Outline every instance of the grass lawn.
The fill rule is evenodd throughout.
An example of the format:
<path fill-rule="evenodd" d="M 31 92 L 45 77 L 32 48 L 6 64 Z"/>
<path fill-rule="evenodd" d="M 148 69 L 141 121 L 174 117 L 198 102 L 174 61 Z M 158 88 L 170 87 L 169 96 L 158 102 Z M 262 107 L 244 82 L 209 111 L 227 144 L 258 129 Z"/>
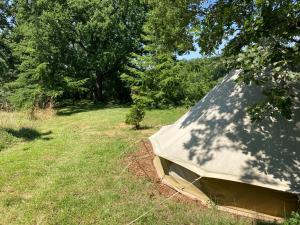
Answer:
<path fill-rule="evenodd" d="M 157 209 L 141 219 L 135 224 L 196 224 L 207 225 L 252 224 L 247 219 L 236 219 L 232 216 L 212 210 L 202 210 L 195 204 L 179 203 L 171 200 L 162 206 L 157 205 L 165 198 L 157 193 L 153 196 L 153 184 L 146 180 L 140 179 L 124 169 L 123 159 L 125 155 L 136 150 L 137 143 L 142 139 L 148 137 L 159 129 L 163 125 L 172 123 L 184 113 L 186 109 L 155 110 L 147 112 L 144 124 L 150 128 L 134 132 L 124 123 L 124 118 L 129 109 L 121 106 L 104 107 L 82 104 L 75 107 L 67 107 L 59 110 L 57 115 L 49 119 L 31 121 L 20 113 L 0 113 L 1 126 L 0 133 L 0 139 L 3 143 L 0 149 L 0 224 L 126 224 L 156 205 Z"/>

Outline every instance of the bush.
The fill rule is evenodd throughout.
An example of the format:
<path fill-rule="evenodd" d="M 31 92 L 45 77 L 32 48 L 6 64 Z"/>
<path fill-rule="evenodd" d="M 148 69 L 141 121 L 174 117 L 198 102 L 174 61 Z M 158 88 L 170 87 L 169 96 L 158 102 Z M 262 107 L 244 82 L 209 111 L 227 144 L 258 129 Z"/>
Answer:
<path fill-rule="evenodd" d="M 291 216 L 285 221 L 283 225 L 300 225 L 300 214 L 297 212 L 292 212 Z"/>
<path fill-rule="evenodd" d="M 145 115 L 144 107 L 142 105 L 138 104 L 134 105 L 133 105 L 129 112 L 126 116 L 126 121 L 125 119 L 126 124 L 128 124 L 133 125 L 135 129 L 139 129 L 140 127 L 140 123 L 143 119 Z"/>

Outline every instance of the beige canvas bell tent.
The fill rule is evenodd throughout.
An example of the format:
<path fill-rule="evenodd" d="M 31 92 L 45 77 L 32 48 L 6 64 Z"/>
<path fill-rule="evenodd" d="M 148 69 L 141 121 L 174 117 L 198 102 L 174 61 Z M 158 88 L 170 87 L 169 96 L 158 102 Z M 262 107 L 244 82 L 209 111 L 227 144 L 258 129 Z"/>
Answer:
<path fill-rule="evenodd" d="M 246 112 L 247 106 L 252 105 L 262 98 L 261 91 L 254 85 L 241 86 L 235 81 L 240 71 L 234 71 L 225 77 L 223 81 L 211 91 L 187 113 L 174 124 L 164 127 L 150 138 L 155 154 L 154 164 L 159 175 L 164 183 L 191 197 L 199 200 L 208 206 L 213 205 L 219 209 L 251 217 L 270 220 L 282 218 L 299 209 L 300 177 L 300 110 L 296 109 L 294 121 L 280 120 L 272 120 L 259 123 L 251 123 L 249 116 Z"/>

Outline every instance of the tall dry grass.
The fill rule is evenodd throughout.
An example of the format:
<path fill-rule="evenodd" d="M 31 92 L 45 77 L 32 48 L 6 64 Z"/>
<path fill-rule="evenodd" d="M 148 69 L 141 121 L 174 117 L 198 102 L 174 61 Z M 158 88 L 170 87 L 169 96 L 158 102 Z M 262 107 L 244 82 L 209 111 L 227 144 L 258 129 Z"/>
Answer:
<path fill-rule="evenodd" d="M 0 111 L 0 128 L 11 128 L 16 129 L 20 128 L 25 125 L 27 126 L 32 124 L 33 123 L 30 119 L 27 113 L 21 112 L 6 112 Z"/>
<path fill-rule="evenodd" d="M 37 129 L 41 121 L 47 120 L 55 116 L 55 111 L 52 109 L 48 109 L 46 110 L 39 110 L 19 112 L 10 112 L 0 111 L 0 152 L 9 146 L 22 140 L 23 139 L 17 136 L 22 136 L 26 138 L 25 139 L 32 136 L 32 132 Z"/>
<path fill-rule="evenodd" d="M 19 112 L 10 112 L 0 111 L 0 129 L 6 128 L 19 129 L 23 127 L 35 127 L 39 121 L 42 121 L 50 119 L 56 115 L 55 110 L 51 109 L 42 110 L 38 109 L 40 110 L 34 110 L 33 112 L 29 111 Z"/>
<path fill-rule="evenodd" d="M 56 115 L 56 111 L 52 108 L 48 108 L 46 109 L 36 109 L 33 111 L 33 115 L 34 119 L 41 121 L 48 120 L 52 118 Z"/>

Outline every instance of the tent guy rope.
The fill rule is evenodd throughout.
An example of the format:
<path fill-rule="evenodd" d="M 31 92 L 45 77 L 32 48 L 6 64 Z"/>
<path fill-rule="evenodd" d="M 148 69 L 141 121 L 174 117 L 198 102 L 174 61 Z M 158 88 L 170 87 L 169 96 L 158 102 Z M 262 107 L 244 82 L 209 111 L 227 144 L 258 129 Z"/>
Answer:
<path fill-rule="evenodd" d="M 185 187 L 181 188 L 180 191 L 176 189 L 176 192 L 170 196 L 159 203 L 157 207 L 153 207 L 147 211 L 146 211 L 139 216 L 135 219 L 128 223 L 127 224 L 127 225 L 131 225 L 133 224 L 151 212 L 155 211 L 158 207 L 162 205 L 172 198 L 178 194 L 180 194 L 180 192 L 181 190 L 182 192 L 186 187 L 190 187 L 189 186 L 194 184 L 196 182 L 202 178 L 201 176 L 197 178 L 192 182 L 191 182 Z"/>

